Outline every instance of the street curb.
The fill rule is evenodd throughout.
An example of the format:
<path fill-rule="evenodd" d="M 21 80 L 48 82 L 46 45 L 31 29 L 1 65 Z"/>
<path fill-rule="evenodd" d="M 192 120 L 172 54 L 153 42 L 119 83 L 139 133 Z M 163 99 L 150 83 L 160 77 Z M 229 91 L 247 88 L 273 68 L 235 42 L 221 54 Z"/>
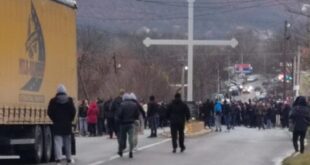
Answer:
<path fill-rule="evenodd" d="M 210 133 L 213 131 L 210 129 L 204 129 L 198 132 L 192 133 L 189 134 L 185 133 L 185 137 L 188 138 L 192 138 L 202 136 Z M 171 137 L 170 131 L 166 131 L 160 134 L 162 137 L 168 138 L 172 138 Z"/>

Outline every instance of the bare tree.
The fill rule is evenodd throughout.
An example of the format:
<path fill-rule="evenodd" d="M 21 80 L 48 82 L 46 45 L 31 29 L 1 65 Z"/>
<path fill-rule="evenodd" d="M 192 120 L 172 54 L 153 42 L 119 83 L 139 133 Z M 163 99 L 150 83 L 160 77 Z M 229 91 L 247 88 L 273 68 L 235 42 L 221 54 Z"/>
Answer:
<path fill-rule="evenodd" d="M 106 60 L 104 54 L 108 48 L 108 36 L 106 32 L 98 30 L 94 27 L 90 26 L 83 26 L 78 29 L 78 68 L 79 88 L 81 91 L 80 97 L 89 99 L 94 97 L 92 93 L 98 90 L 98 86 L 100 85 L 100 81 L 92 81 L 98 76 L 103 76 L 108 72 L 109 68 L 107 65 Z"/>

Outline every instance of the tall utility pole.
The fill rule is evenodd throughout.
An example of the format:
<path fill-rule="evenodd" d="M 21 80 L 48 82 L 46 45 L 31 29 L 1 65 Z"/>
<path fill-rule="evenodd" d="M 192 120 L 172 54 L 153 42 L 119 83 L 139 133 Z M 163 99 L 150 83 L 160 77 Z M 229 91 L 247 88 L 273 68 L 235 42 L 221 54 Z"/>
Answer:
<path fill-rule="evenodd" d="M 117 68 L 116 55 L 117 54 L 113 53 L 113 58 L 112 56 L 113 62 L 113 66 L 115 74 L 117 74 Z"/>
<path fill-rule="evenodd" d="M 241 64 L 244 64 L 244 58 L 243 49 L 241 52 Z"/>
<path fill-rule="evenodd" d="M 185 93 L 184 89 L 185 79 L 185 68 L 182 64 L 182 70 L 181 81 L 182 85 L 181 92 L 182 100 L 185 100 Z"/>
<path fill-rule="evenodd" d="M 299 96 L 300 88 L 300 83 L 301 67 L 301 49 L 299 46 L 298 51 L 296 62 L 296 95 L 295 93 L 296 97 Z"/>
<path fill-rule="evenodd" d="M 287 79 L 286 81 L 287 73 L 287 53 L 288 41 L 290 37 L 288 33 L 288 28 L 290 27 L 290 23 L 289 25 L 288 21 L 285 21 L 284 32 L 284 38 L 283 55 L 283 100 L 286 100 L 287 96 Z"/>
<path fill-rule="evenodd" d="M 217 80 L 218 78 L 217 83 L 218 81 L 217 90 L 218 95 L 220 92 L 220 66 L 218 62 L 217 71 Z"/>

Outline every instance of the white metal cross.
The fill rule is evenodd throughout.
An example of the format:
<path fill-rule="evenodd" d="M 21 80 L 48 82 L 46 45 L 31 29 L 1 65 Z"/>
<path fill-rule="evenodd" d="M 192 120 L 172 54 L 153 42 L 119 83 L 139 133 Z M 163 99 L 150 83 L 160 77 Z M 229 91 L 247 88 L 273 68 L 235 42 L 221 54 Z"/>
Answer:
<path fill-rule="evenodd" d="M 187 97 L 187 101 L 193 101 L 193 46 L 203 45 L 206 46 L 230 46 L 234 48 L 238 45 L 238 41 L 234 38 L 230 40 L 195 40 L 193 39 L 194 35 L 194 4 L 195 0 L 187 0 L 188 2 L 188 39 L 186 40 L 168 40 L 164 39 L 160 40 L 155 40 L 148 37 L 143 41 L 144 45 L 148 47 L 152 45 L 173 45 L 188 46 L 188 74 L 187 80 L 188 78 Z"/>

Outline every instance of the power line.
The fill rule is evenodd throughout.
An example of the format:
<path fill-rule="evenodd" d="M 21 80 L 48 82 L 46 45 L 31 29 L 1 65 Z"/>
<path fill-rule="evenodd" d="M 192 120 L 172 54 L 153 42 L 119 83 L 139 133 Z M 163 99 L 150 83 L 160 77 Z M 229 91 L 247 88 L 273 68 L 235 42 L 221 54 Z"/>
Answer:
<path fill-rule="evenodd" d="M 240 5 L 258 4 L 267 3 L 271 3 L 275 1 L 273 0 L 259 0 L 261 1 L 253 0 L 234 0 L 236 1 L 231 1 L 209 2 L 196 2 L 195 4 L 195 8 L 209 8 L 207 9 L 217 8 L 230 7 Z M 178 7 L 187 8 L 187 4 L 189 3 L 183 2 L 166 2 L 162 1 L 146 0 L 141 0 L 140 2 L 148 3 L 152 4 L 159 5 L 167 7 Z M 292 1 L 290 0 L 283 0 L 286 1 Z"/>
<path fill-rule="evenodd" d="M 195 20 L 199 20 L 200 18 L 198 17 L 203 17 L 203 16 L 220 14 L 236 12 L 248 9 L 266 7 L 270 7 L 282 5 L 276 2 L 272 2 L 274 3 L 263 4 L 262 6 L 262 4 L 247 6 L 237 7 L 229 9 L 224 9 L 211 12 L 207 12 L 203 13 L 195 14 Z M 173 20 L 188 19 L 188 17 L 186 16 L 170 16 L 158 15 L 158 17 L 156 18 L 148 18 L 142 17 L 136 18 L 102 18 L 90 16 L 93 18 L 96 19 L 103 21 L 152 21 L 169 20 Z M 88 17 L 84 16 L 87 18 L 90 18 Z M 147 13 L 150 14 L 152 13 Z"/>

